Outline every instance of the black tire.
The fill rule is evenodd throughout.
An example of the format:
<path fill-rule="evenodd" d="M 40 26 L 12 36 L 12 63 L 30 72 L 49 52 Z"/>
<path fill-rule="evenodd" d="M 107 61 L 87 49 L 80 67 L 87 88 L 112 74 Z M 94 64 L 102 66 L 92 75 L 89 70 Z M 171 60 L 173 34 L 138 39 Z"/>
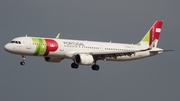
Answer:
<path fill-rule="evenodd" d="M 72 63 L 71 66 L 73 69 L 77 69 L 79 66 L 78 64 L 74 63 Z"/>
<path fill-rule="evenodd" d="M 99 65 L 94 66 L 96 67 L 96 71 L 98 71 L 100 69 Z"/>
<path fill-rule="evenodd" d="M 100 65 L 92 65 L 92 70 L 97 71 L 98 71 L 100 67 L 98 66 Z"/>
<path fill-rule="evenodd" d="M 24 63 L 26 62 L 22 61 L 21 60 L 20 65 L 24 66 L 26 64 Z"/>
<path fill-rule="evenodd" d="M 95 65 L 92 65 L 91 69 L 92 67 L 92 70 L 95 70 Z"/>

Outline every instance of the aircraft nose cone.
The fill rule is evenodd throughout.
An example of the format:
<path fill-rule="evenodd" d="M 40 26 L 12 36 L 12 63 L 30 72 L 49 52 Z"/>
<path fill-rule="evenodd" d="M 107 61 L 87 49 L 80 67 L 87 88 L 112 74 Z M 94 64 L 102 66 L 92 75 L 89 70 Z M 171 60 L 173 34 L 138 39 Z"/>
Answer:
<path fill-rule="evenodd" d="M 7 44 L 4 46 L 5 51 L 9 52 L 11 47 L 9 46 L 11 45 Z"/>

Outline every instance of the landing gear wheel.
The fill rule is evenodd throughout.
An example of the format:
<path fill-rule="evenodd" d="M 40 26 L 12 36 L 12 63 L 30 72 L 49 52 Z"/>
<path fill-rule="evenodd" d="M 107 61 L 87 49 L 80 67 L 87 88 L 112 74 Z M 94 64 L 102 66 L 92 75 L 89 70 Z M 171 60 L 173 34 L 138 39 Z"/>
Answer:
<path fill-rule="evenodd" d="M 78 64 L 74 63 L 72 63 L 71 66 L 73 69 L 77 69 L 79 66 Z"/>
<path fill-rule="evenodd" d="M 22 61 L 19 63 L 23 66 L 26 64 L 24 63 L 26 62 Z"/>
<path fill-rule="evenodd" d="M 92 66 L 92 70 L 98 71 L 100 67 L 98 67 L 100 66 L 95 64 L 93 65 Z"/>
<path fill-rule="evenodd" d="M 24 66 L 25 64 L 25 62 L 26 56 L 22 55 L 22 62 L 21 60 L 20 65 Z"/>

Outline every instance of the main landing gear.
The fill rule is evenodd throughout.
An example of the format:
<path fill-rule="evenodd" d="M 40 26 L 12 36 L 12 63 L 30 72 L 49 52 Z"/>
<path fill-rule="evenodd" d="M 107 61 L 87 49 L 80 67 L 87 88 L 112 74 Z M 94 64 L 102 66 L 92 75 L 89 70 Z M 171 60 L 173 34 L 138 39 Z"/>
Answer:
<path fill-rule="evenodd" d="M 91 70 L 98 71 L 100 69 L 99 65 L 96 64 L 97 60 L 96 62 L 95 60 L 94 65 L 93 64 L 91 68 L 93 69 Z"/>
<path fill-rule="evenodd" d="M 91 68 L 93 69 L 91 70 L 98 71 L 100 69 L 99 64 L 98 66 L 95 62 L 94 66 L 93 64 Z M 74 69 L 78 69 L 79 65 L 74 62 L 71 64 L 72 69 L 73 68 Z"/>
<path fill-rule="evenodd" d="M 25 58 L 27 57 L 22 55 L 22 62 L 21 60 L 20 65 L 24 66 L 25 64 Z"/>
<path fill-rule="evenodd" d="M 99 65 L 93 64 L 95 65 L 92 65 L 91 69 L 92 67 L 92 70 L 97 71 L 100 69 Z"/>
<path fill-rule="evenodd" d="M 80 66 L 74 62 L 74 63 L 71 64 L 71 67 L 74 69 L 76 69 Z"/>

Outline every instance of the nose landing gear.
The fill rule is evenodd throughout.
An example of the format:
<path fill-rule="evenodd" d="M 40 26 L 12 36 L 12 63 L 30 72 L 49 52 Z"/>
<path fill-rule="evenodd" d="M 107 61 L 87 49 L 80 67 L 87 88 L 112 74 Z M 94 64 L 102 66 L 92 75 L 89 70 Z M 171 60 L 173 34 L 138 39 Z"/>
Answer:
<path fill-rule="evenodd" d="M 24 66 L 25 64 L 25 58 L 27 57 L 22 55 L 22 62 L 21 60 L 20 65 Z"/>

